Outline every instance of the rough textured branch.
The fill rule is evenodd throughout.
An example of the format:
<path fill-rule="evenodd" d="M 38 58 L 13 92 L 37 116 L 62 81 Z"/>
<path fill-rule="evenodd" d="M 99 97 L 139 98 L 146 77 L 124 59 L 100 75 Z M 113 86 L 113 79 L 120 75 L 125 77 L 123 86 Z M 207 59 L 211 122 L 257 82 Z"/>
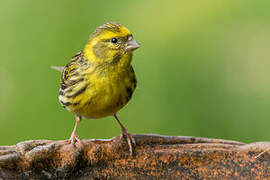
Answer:
<path fill-rule="evenodd" d="M 134 155 L 130 157 L 127 144 L 119 137 L 107 140 L 82 140 L 81 144 L 75 147 L 63 141 L 38 140 L 22 142 L 12 146 L 0 146 L 0 177 L 9 178 L 51 178 L 106 179 L 205 179 L 270 179 L 270 154 L 268 151 L 255 158 L 260 153 L 270 148 L 270 143 L 258 143 L 246 144 L 238 142 L 214 139 L 174 136 L 176 137 L 155 135 L 133 135 L 137 144 Z"/>

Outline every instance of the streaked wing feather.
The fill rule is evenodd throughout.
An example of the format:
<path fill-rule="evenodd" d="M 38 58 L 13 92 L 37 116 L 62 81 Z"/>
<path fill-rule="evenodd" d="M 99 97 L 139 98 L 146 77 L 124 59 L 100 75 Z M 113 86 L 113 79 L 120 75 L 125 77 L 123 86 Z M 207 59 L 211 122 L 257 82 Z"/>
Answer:
<path fill-rule="evenodd" d="M 77 75 L 78 71 L 78 70 L 81 66 L 82 60 L 82 53 L 80 52 L 73 56 L 69 62 L 64 68 L 62 74 L 62 83 L 61 88 L 64 89 L 69 86 L 74 84 L 74 80 L 71 80 Z"/>

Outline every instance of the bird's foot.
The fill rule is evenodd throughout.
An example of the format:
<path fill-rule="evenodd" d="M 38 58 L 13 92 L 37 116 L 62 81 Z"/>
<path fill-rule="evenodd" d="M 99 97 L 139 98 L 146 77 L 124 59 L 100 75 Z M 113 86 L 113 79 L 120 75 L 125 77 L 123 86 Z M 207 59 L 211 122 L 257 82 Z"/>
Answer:
<path fill-rule="evenodd" d="M 79 144 L 80 142 L 80 140 L 76 133 L 72 133 L 70 139 L 69 138 L 68 143 L 73 144 L 71 145 L 75 145 L 77 141 Z"/>
<path fill-rule="evenodd" d="M 123 138 L 127 141 L 129 148 L 130 156 L 134 155 L 133 154 L 133 150 L 132 143 L 135 147 L 136 146 L 136 142 L 132 135 L 129 133 L 128 132 L 126 129 L 124 129 L 122 130 L 122 134 L 121 138 Z"/>

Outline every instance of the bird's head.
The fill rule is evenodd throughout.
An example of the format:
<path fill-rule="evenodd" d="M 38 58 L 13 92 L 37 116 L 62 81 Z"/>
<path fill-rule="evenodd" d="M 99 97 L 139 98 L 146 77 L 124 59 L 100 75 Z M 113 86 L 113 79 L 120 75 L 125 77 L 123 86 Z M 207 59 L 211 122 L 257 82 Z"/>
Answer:
<path fill-rule="evenodd" d="M 131 33 L 127 28 L 120 24 L 109 22 L 111 23 L 106 23 L 98 27 L 93 33 L 90 37 L 88 42 L 85 47 L 84 52 L 84 56 L 85 56 L 87 60 L 100 62 L 117 63 L 122 58 L 130 61 L 131 59 L 132 52 L 136 49 L 140 47 L 140 46 L 133 37 Z M 123 57 L 127 57 L 128 58 L 123 58 Z"/>

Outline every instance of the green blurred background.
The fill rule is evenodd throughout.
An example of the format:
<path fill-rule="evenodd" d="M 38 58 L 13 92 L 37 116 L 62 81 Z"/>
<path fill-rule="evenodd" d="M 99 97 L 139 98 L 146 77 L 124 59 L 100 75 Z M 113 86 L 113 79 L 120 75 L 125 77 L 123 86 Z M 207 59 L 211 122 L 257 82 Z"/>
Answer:
<path fill-rule="evenodd" d="M 138 87 L 131 102 L 119 113 L 120 118 L 131 133 L 158 133 L 166 135 L 200 136 L 205 137 L 231 139 L 245 142 L 260 141 L 270 141 L 270 115 L 270 48 L 270 1 L 238 0 L 222 1 L 218 0 L 198 1 L 185 1 L 181 0 L 167 1 L 160 0 L 112 1 L 100 1 L 48 0 L 44 1 L 30 0 L 1 0 L 0 5 L 0 53 L 0 145 L 7 145 L 30 139 L 52 139 L 56 140 L 69 138 L 75 122 L 73 114 L 62 108 L 57 99 L 60 82 L 60 73 L 50 69 L 50 65 L 65 65 L 73 55 L 82 49 L 89 36 L 97 26 L 109 21 L 115 21 L 125 25 L 133 32 L 134 36 L 142 45 L 140 49 L 135 52 L 133 62 L 138 81 Z M 120 134 L 120 129 L 117 123 L 112 117 L 96 120 L 84 120 L 80 123 L 78 131 L 80 138 L 109 138 Z"/>

